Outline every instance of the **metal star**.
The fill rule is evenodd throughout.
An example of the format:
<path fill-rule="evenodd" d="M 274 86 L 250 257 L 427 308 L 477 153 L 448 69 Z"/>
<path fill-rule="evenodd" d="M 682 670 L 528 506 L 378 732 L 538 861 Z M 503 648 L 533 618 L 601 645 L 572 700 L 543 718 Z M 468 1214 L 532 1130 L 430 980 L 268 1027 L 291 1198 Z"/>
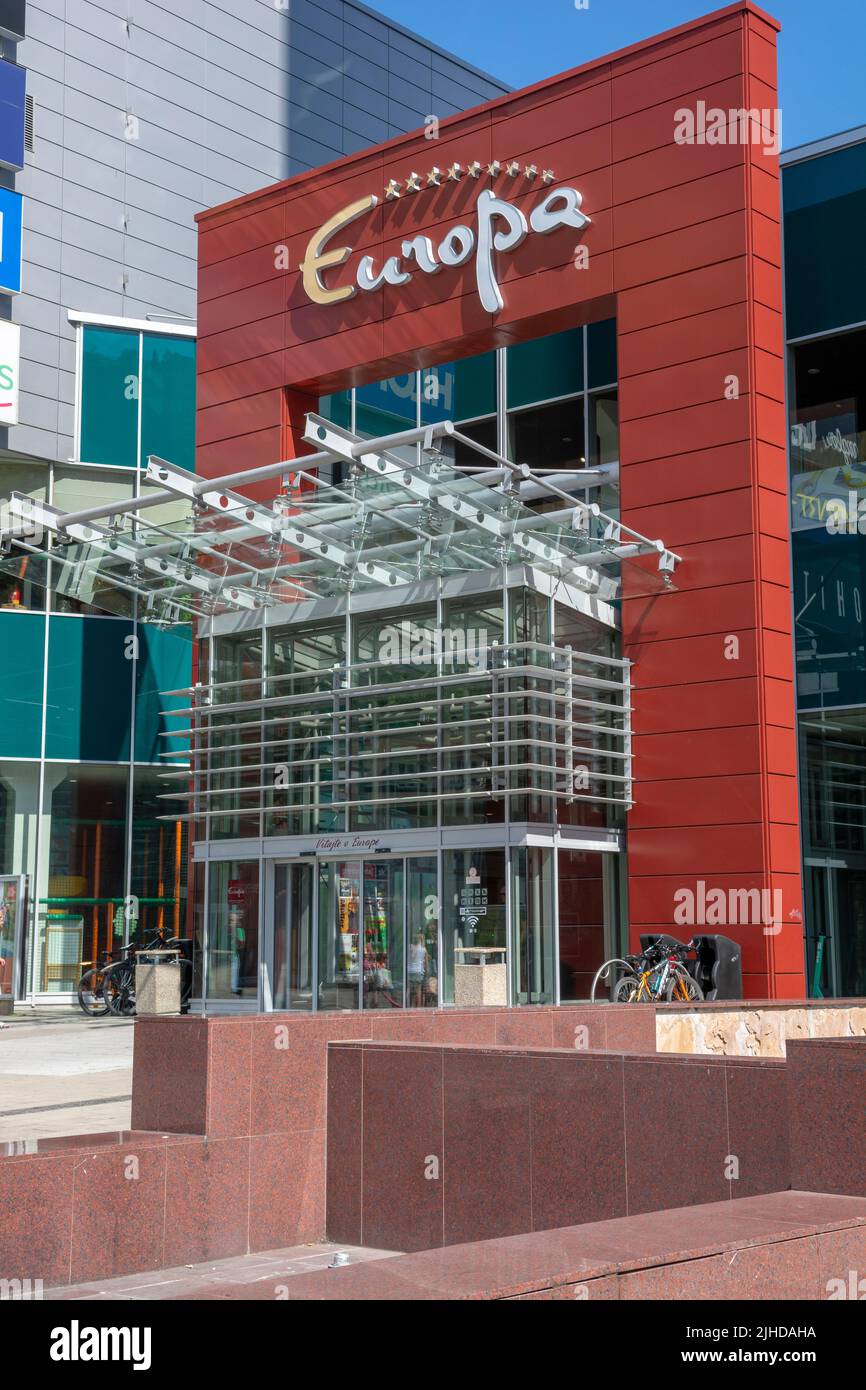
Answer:
<path fill-rule="evenodd" d="M 420 183 L 421 175 L 413 171 L 407 179 L 406 182 L 406 191 L 411 192 L 420 191 Z"/>
<path fill-rule="evenodd" d="M 552 183 L 555 179 L 555 175 L 553 169 L 544 169 L 542 176 L 542 181 L 546 184 Z"/>
<path fill-rule="evenodd" d="M 432 170 L 427 175 L 427 186 L 429 187 L 440 186 L 442 171 L 435 165 Z"/>
<path fill-rule="evenodd" d="M 391 179 L 386 187 L 385 192 L 386 200 L 393 200 L 399 198 L 400 194 L 401 182 Z"/>
<path fill-rule="evenodd" d="M 467 167 L 467 174 L 473 178 L 478 178 L 482 170 L 482 166 L 480 162 L 474 161 Z"/>
<path fill-rule="evenodd" d="M 520 165 L 518 160 L 510 160 L 506 166 L 506 171 L 509 177 L 516 177 L 520 171 Z"/>
<path fill-rule="evenodd" d="M 459 162 L 455 162 L 449 167 L 447 176 L 449 181 L 458 181 L 464 172 L 462 166 Z"/>
<path fill-rule="evenodd" d="M 538 175 L 538 169 L 534 164 L 526 165 L 525 172 L 525 176 L 528 180 L 532 180 Z"/>
<path fill-rule="evenodd" d="M 488 164 L 487 167 L 487 171 L 490 177 L 495 179 L 501 173 L 501 164 L 497 159 Z"/>

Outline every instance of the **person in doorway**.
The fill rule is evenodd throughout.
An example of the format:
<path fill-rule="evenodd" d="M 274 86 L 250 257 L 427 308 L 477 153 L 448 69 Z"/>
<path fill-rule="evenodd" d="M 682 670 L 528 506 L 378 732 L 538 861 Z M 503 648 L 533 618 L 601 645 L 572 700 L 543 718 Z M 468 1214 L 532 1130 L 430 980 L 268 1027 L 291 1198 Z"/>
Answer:
<path fill-rule="evenodd" d="M 410 1007 L 423 1007 L 425 1003 L 426 984 L 429 975 L 430 959 L 422 932 L 418 931 L 414 935 L 409 947 L 408 966 L 409 1000 Z"/>

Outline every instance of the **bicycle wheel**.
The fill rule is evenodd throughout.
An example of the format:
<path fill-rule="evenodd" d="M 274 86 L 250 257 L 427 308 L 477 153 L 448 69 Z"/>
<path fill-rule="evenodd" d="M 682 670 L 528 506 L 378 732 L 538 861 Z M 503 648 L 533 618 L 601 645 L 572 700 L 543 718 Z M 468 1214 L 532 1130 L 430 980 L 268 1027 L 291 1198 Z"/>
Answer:
<path fill-rule="evenodd" d="M 700 985 L 683 968 L 678 968 L 668 983 L 666 990 L 666 1002 L 686 1002 L 703 1000 L 704 996 Z"/>
<path fill-rule="evenodd" d="M 616 983 L 611 990 L 610 1003 L 629 1003 L 634 1002 L 639 986 L 638 977 L 632 974 L 624 974 Z"/>
<path fill-rule="evenodd" d="M 132 1017 L 135 1011 L 134 969 L 129 963 L 124 961 L 117 964 L 106 971 L 103 978 L 103 993 L 109 1013 L 116 1017 Z"/>
<path fill-rule="evenodd" d="M 103 986 L 104 971 L 96 969 L 91 969 L 84 974 L 79 982 L 77 994 L 79 1006 L 88 1017 L 104 1017 L 108 1012 L 108 1005 L 104 997 Z"/>

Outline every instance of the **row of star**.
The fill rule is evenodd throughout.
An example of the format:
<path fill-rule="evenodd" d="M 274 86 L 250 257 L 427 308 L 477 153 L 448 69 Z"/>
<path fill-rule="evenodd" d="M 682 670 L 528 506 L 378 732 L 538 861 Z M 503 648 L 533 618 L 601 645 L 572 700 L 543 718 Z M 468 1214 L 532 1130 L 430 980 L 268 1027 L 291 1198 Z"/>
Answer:
<path fill-rule="evenodd" d="M 503 166 L 497 159 L 485 166 L 475 160 L 465 168 L 458 162 L 453 163 L 446 172 L 435 166 L 426 175 L 426 188 L 441 186 L 443 179 L 447 182 L 458 182 L 464 175 L 477 180 L 485 171 L 491 179 L 496 179 L 503 171 L 511 178 L 519 177 L 522 165 L 516 160 L 509 161 Z M 405 191 L 409 193 L 421 191 L 425 175 L 412 172 L 405 181 Z M 386 201 L 400 198 L 404 183 L 391 178 L 385 190 Z M 539 176 L 537 165 L 529 164 L 522 168 L 524 178 L 531 181 Z M 542 182 L 549 185 L 556 179 L 553 169 L 543 169 L 540 175 Z"/>

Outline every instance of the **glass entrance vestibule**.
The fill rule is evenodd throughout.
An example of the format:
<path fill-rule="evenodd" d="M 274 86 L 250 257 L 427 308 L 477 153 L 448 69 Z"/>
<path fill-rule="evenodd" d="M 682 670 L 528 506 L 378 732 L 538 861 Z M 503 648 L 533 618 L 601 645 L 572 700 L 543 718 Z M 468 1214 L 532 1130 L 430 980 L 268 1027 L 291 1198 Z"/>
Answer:
<path fill-rule="evenodd" d="M 374 846 L 375 837 L 354 836 L 345 842 L 366 841 L 366 848 L 306 852 L 294 858 L 220 859 L 207 865 L 207 908 L 199 947 L 205 965 L 199 981 L 206 1009 L 341 1010 L 550 1003 L 587 998 L 594 970 L 616 948 L 621 918 L 618 840 L 484 845 L 476 848 L 438 847 L 426 852 Z"/>

